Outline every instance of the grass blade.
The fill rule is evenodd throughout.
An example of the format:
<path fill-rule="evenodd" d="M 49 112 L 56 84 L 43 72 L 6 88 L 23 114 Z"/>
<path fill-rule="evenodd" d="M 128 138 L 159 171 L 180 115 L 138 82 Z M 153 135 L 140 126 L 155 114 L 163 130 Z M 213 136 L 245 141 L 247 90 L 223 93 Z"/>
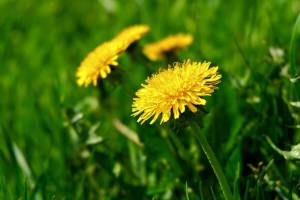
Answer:
<path fill-rule="evenodd" d="M 292 33 L 290 44 L 289 50 L 290 52 L 290 73 L 292 77 L 295 77 L 297 73 L 296 64 L 296 41 L 297 35 L 300 29 L 300 13 L 297 18 L 293 28 Z"/>
<path fill-rule="evenodd" d="M 186 180 L 185 189 L 186 199 L 189 200 L 188 189 L 188 185 Z"/>

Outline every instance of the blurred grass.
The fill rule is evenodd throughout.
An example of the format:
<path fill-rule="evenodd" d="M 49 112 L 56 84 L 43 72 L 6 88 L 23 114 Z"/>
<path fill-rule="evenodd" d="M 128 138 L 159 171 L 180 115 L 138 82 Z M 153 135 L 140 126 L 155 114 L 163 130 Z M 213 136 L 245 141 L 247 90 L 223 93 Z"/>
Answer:
<path fill-rule="evenodd" d="M 186 32 L 194 35 L 194 44 L 178 54 L 180 59 L 208 60 L 219 66 L 224 78 L 219 90 L 209 99 L 207 108 L 209 112 L 203 119 L 203 129 L 221 162 L 230 181 L 238 192 L 237 196 L 252 199 L 287 199 L 300 193 L 300 174 L 299 161 L 288 161 L 272 149 L 263 136 L 267 135 L 281 149 L 288 150 L 291 146 L 300 142 L 299 121 L 299 107 L 290 105 L 291 101 L 299 102 L 299 81 L 291 82 L 290 78 L 299 77 L 299 45 L 300 39 L 296 21 L 300 11 L 299 0 L 225 1 L 217 0 L 186 1 L 132 0 L 66 1 L 2 0 L 0 4 L 0 96 L 0 199 L 97 199 L 188 199 L 204 199 L 221 198 L 220 190 L 211 169 L 195 141 L 183 128 L 171 125 L 171 132 L 168 126 L 140 126 L 130 117 L 131 103 L 134 92 L 149 74 L 145 66 L 154 72 L 167 62 L 151 63 L 140 57 L 134 58 L 127 54 L 120 58 L 121 83 L 104 82 L 110 93 L 105 107 L 96 100 L 100 97 L 96 88 L 79 88 L 75 83 L 75 71 L 80 62 L 89 51 L 128 25 L 145 22 L 152 30 L 142 39 L 137 48 L 141 48 L 144 44 L 177 32 Z M 112 122 L 115 117 L 131 129 L 137 132 L 144 147 L 135 146 L 115 129 Z M 85 144 L 90 132 L 94 132 L 101 142 L 94 145 Z M 92 126 L 99 123 L 98 129 L 91 131 Z M 271 159 L 275 161 L 264 171 Z M 287 73 L 289 66 L 293 70 L 291 75 Z"/>

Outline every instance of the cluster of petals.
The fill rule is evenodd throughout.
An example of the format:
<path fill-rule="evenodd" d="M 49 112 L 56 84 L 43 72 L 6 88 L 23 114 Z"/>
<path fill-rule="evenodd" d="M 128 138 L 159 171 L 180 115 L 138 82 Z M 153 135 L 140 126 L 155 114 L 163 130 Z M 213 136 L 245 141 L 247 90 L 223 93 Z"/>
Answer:
<path fill-rule="evenodd" d="M 221 81 L 221 76 L 218 72 L 218 67 L 210 67 L 210 62 L 193 62 L 188 60 L 181 63 L 175 63 L 173 66 L 161 71 L 147 79 L 140 89 L 136 93 L 133 102 L 132 108 L 133 116 L 138 116 L 138 122 L 142 123 L 142 124 L 151 118 L 150 124 L 152 124 L 161 116 L 160 124 L 169 120 L 173 112 L 174 119 L 179 118 L 180 114 L 185 112 L 186 108 L 195 113 L 198 105 L 206 105 L 206 100 L 202 97 L 211 95 L 217 87 L 215 86 Z"/>

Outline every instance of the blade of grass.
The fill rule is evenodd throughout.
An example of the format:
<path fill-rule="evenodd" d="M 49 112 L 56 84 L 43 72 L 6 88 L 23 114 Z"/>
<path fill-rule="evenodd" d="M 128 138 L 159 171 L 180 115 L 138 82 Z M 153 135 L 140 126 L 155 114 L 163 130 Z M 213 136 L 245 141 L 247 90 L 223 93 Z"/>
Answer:
<path fill-rule="evenodd" d="M 296 40 L 298 32 L 300 28 L 300 13 L 297 18 L 293 28 L 292 33 L 290 44 L 289 50 L 290 56 L 290 72 L 293 78 L 294 77 L 295 77 L 297 72 L 296 65 Z"/>
<path fill-rule="evenodd" d="M 233 196 L 235 200 L 240 200 L 239 185 L 239 180 L 241 168 L 239 163 L 238 162 L 236 171 L 235 176 L 234 185 Z"/>
<path fill-rule="evenodd" d="M 28 178 L 28 182 L 30 186 L 32 186 L 34 185 L 34 181 L 33 180 L 31 171 L 27 161 L 24 154 L 23 153 L 20 149 L 16 144 L 17 143 L 12 142 L 12 147 L 14 155 L 18 165 L 22 171 L 24 175 Z"/>
<path fill-rule="evenodd" d="M 198 141 L 202 148 L 214 172 L 220 185 L 222 191 L 225 198 L 226 199 L 228 200 L 233 199 L 232 192 L 230 187 L 219 162 L 218 162 L 217 158 L 214 153 L 205 136 L 201 131 L 199 125 L 197 124 L 197 120 L 195 120 L 190 123 L 192 130 L 192 132 Z"/>
<path fill-rule="evenodd" d="M 202 186 L 202 180 L 199 181 L 199 185 L 200 199 L 202 200 L 206 200 L 204 198 Z"/>
<path fill-rule="evenodd" d="M 260 199 L 261 194 L 260 196 L 261 192 L 261 188 L 259 180 L 258 179 L 256 186 L 256 192 L 255 190 L 256 194 L 256 200 L 260 200 L 261 198 Z"/>
<path fill-rule="evenodd" d="M 137 133 L 133 131 L 128 127 L 122 123 L 119 119 L 114 119 L 113 122 L 114 127 L 124 136 L 128 139 L 135 144 L 140 147 L 143 147 L 143 143 L 140 140 Z"/>
<path fill-rule="evenodd" d="M 189 200 L 188 189 L 188 185 L 186 180 L 185 189 L 186 199 Z"/>
<path fill-rule="evenodd" d="M 248 200 L 249 186 L 250 184 L 249 179 L 247 179 L 245 191 L 244 195 L 243 200 Z"/>
<path fill-rule="evenodd" d="M 217 200 L 215 193 L 212 187 L 213 186 L 210 186 L 211 194 L 212 194 L 212 198 L 213 200 Z"/>
<path fill-rule="evenodd" d="M 24 200 L 27 200 L 27 191 L 28 185 L 28 181 L 26 178 L 24 186 Z"/>

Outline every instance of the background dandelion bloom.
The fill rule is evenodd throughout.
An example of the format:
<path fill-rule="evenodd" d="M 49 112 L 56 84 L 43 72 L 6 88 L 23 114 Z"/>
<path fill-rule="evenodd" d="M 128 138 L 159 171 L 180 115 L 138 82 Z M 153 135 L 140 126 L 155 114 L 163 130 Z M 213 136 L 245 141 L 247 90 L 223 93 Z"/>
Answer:
<path fill-rule="evenodd" d="M 138 122 L 143 123 L 152 117 L 150 124 L 152 124 L 158 119 L 159 115 L 162 115 L 160 123 L 167 122 L 170 118 L 172 111 L 175 119 L 179 118 L 180 113 L 184 113 L 186 105 L 193 113 L 197 111 L 196 105 L 205 105 L 206 101 L 201 97 L 208 96 L 216 90 L 216 84 L 220 83 L 221 75 L 217 73 L 219 67 L 209 67 L 211 62 L 192 62 L 188 60 L 182 63 L 175 63 L 174 66 L 153 75 L 147 79 L 145 84 L 142 84 L 142 88 L 136 92 L 136 97 L 134 98 L 132 108 L 133 116 L 139 116 Z"/>
<path fill-rule="evenodd" d="M 100 45 L 87 55 L 85 59 L 81 63 L 76 73 L 77 81 L 78 86 L 86 86 L 92 83 L 96 86 L 99 78 L 105 79 L 111 71 L 111 67 L 116 67 L 118 64 L 117 60 L 120 54 L 124 51 L 135 41 L 140 39 L 142 35 L 149 31 L 149 27 L 145 25 L 137 25 L 126 28 L 122 31 L 114 38 L 110 41 L 104 43 Z"/>
<path fill-rule="evenodd" d="M 157 42 L 149 44 L 144 47 L 143 52 L 149 59 L 154 61 L 162 58 L 164 54 L 175 50 L 189 46 L 192 42 L 193 41 L 193 37 L 191 35 L 187 34 L 177 33 L 179 34 L 172 35 L 165 38 Z"/>
<path fill-rule="evenodd" d="M 76 73 L 77 78 L 77 84 L 80 86 L 84 85 L 85 86 L 89 85 L 91 82 L 95 87 L 97 84 L 98 80 L 100 77 L 103 79 L 107 77 L 107 76 L 111 71 L 111 66 L 117 66 L 118 64 L 117 60 L 120 54 L 125 50 L 126 50 L 126 43 L 121 41 L 109 41 L 111 42 L 106 42 L 102 44 L 96 48 L 86 56 L 86 57 L 81 63 Z"/>
<path fill-rule="evenodd" d="M 128 42 L 128 46 L 134 42 L 138 40 L 145 34 L 148 32 L 149 32 L 149 26 L 141 24 L 142 25 L 134 25 L 127 28 L 121 31 L 115 38 L 117 40 L 127 41 Z"/>

